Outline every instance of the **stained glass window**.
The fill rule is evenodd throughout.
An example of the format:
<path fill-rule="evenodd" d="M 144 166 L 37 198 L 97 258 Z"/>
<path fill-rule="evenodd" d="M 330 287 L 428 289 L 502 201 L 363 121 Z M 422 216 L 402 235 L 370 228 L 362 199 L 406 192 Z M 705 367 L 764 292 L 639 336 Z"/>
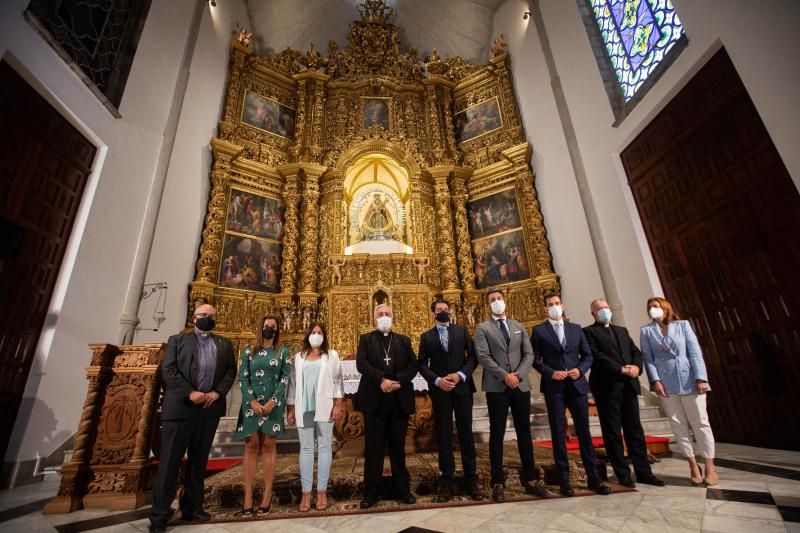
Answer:
<path fill-rule="evenodd" d="M 645 81 L 651 76 L 668 53 L 685 33 L 671 0 L 589 0 L 598 27 L 625 102 L 630 101 Z"/>

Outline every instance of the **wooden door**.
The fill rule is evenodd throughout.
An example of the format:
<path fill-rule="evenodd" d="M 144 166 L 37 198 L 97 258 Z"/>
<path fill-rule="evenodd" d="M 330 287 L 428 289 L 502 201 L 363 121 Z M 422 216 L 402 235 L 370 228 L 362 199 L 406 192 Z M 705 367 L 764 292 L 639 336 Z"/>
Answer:
<path fill-rule="evenodd" d="M 15 421 L 54 287 L 95 154 L 96 148 L 73 127 L 5 62 L 0 62 L 0 202 L 0 457 L 4 457 Z"/>
<path fill-rule="evenodd" d="M 710 375 L 709 411 L 715 435 L 721 441 L 790 449 L 800 449 L 800 318 L 800 196 L 726 52 L 721 49 L 635 140 L 623 152 L 622 159 L 665 294 L 682 317 L 690 319 L 701 341 Z"/>

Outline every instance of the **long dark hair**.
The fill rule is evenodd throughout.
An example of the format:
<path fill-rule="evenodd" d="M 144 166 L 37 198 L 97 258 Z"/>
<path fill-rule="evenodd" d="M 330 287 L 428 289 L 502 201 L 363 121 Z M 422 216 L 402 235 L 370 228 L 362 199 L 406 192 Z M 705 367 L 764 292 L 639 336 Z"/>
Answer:
<path fill-rule="evenodd" d="M 256 328 L 255 350 L 261 349 L 264 341 L 262 333 L 263 326 L 265 321 L 269 319 L 274 320 L 276 324 L 275 328 L 276 330 L 275 335 L 272 340 L 273 340 L 273 346 L 276 350 L 278 348 L 280 328 L 279 330 L 279 323 L 277 317 L 273 315 L 265 315 L 256 324 Z"/>
<path fill-rule="evenodd" d="M 303 353 L 306 353 L 312 349 L 311 344 L 310 346 L 309 338 L 313 330 L 318 326 L 322 331 L 323 337 L 323 341 L 320 347 L 321 353 L 328 353 L 328 337 L 326 329 L 324 325 L 320 322 L 316 322 L 312 323 L 305 336 L 303 342 Z"/>

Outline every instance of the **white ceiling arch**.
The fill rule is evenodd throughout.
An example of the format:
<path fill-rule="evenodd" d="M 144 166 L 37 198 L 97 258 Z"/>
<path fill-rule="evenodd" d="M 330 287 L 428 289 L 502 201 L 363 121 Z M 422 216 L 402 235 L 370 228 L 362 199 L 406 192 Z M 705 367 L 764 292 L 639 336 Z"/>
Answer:
<path fill-rule="evenodd" d="M 417 48 L 421 58 L 426 57 L 434 47 L 442 58 L 459 56 L 468 61 L 481 64 L 488 61 L 490 44 L 495 36 L 491 35 L 493 15 L 503 0 L 386 0 L 395 12 L 391 22 L 400 28 L 401 48 Z M 336 40 L 340 48 L 347 47 L 347 30 L 351 21 L 361 19 L 357 9 L 358 0 L 246 0 L 254 37 L 254 48 L 258 54 L 278 53 L 288 47 L 305 52 L 312 42 L 320 53 L 326 54 L 329 40 Z"/>

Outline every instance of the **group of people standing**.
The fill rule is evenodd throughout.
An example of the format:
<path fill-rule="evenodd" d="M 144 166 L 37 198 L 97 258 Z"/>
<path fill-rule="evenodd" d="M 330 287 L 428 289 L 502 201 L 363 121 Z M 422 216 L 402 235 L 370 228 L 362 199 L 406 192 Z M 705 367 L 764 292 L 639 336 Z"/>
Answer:
<path fill-rule="evenodd" d="M 506 316 L 505 293 L 496 287 L 485 292 L 491 318 L 477 325 L 472 337 L 466 327 L 452 322 L 449 302 L 437 298 L 430 307 L 436 325 L 421 335 L 418 358 L 408 337 L 392 331 L 393 311 L 389 305 L 379 304 L 374 311 L 376 329 L 360 337 L 355 364 L 361 375 L 354 407 L 363 413 L 365 445 L 362 509 L 372 508 L 387 491 L 383 484 L 384 451 L 388 445 L 393 497 L 406 504 L 416 503 L 405 462 L 405 441 L 409 420 L 415 409 L 412 381 L 419 371 L 428 383 L 435 418 L 440 472 L 437 502 L 449 501 L 457 489 L 452 425 L 455 420 L 465 491 L 476 502 L 485 498 L 478 483 L 476 452 L 472 434 L 473 374 L 478 364 L 484 367 L 482 384 L 490 419 L 489 453 L 493 501 L 504 502 L 503 444 L 509 410 L 512 416 L 522 468 L 521 482 L 526 493 L 542 498 L 554 496 L 540 480 L 535 464 L 531 431 L 531 387 L 528 374 L 531 367 L 541 374 L 541 388 L 547 407 L 555 463 L 561 477 L 559 493 L 573 497 L 566 445 L 568 408 L 572 417 L 589 490 L 604 495 L 612 490 L 599 476 L 589 425 L 588 392 L 592 392 L 598 409 L 605 448 L 619 484 L 632 488 L 638 483 L 664 486 L 651 470 L 639 414 L 640 374 L 644 368 L 676 435 L 678 450 L 689 461 L 691 482 L 698 485 L 719 483 L 714 464 L 714 440 L 706 410 L 707 375 L 698 341 L 688 321 L 680 320 L 666 299 L 650 298 L 646 306 L 651 322 L 640 329 L 640 351 L 625 328 L 611 324 L 612 312 L 604 298 L 590 303 L 594 324 L 585 328 L 566 320 L 560 294 L 548 293 L 543 296 L 548 319 L 528 333 L 522 324 Z M 276 459 L 276 440 L 288 425 L 297 425 L 300 441 L 301 511 L 327 508 L 326 492 L 332 457 L 333 426 L 343 415 L 342 375 L 338 353 L 329 347 L 324 325 L 312 324 L 297 355 L 279 343 L 278 320 L 268 316 L 260 320 L 254 344 L 243 349 L 238 371 L 243 400 L 237 424 L 237 437 L 245 441 L 243 515 L 270 512 Z M 164 531 L 176 492 L 178 468 L 185 452 L 188 456 L 180 507 L 184 521 L 208 521 L 211 516 L 203 510 L 203 473 L 219 419 L 225 413 L 225 398 L 235 378 L 236 364 L 231 341 L 213 333 L 215 309 L 206 303 L 195 310 L 193 331 L 170 337 L 163 363 L 165 389 L 162 413 L 162 445 L 151 514 L 151 532 Z M 259 453 L 262 457 L 264 489 L 259 506 L 254 505 L 253 489 Z M 314 447 L 317 447 L 317 499 L 313 502 Z M 697 442 L 705 471 L 697 464 L 691 433 Z M 624 456 L 623 438 L 633 465 L 635 481 Z"/>

